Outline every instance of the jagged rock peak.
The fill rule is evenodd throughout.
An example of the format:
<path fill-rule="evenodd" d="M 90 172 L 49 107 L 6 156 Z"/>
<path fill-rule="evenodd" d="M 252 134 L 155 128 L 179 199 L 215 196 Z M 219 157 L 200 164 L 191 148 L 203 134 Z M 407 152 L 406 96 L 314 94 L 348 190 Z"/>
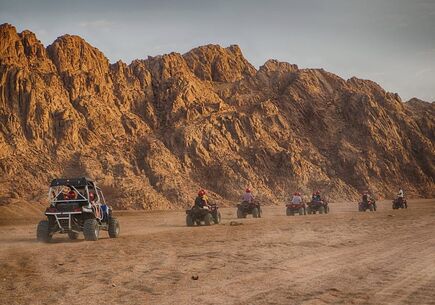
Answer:
<path fill-rule="evenodd" d="M 232 82 L 240 80 L 246 77 L 251 77 L 255 75 L 256 69 L 245 59 L 239 46 L 233 45 L 227 48 L 223 48 L 218 45 L 209 44 L 204 46 L 197 47 L 186 53 L 183 56 L 191 70 L 195 73 L 196 76 L 202 80 L 221 82 Z"/>

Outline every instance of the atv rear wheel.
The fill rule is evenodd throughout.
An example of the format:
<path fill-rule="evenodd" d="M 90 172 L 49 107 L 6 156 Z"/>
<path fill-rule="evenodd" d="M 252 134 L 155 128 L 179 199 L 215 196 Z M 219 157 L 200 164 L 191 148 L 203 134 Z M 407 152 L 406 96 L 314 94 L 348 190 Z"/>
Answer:
<path fill-rule="evenodd" d="M 290 208 L 286 208 L 286 214 L 287 216 L 291 216 L 292 215 L 291 210 Z"/>
<path fill-rule="evenodd" d="M 253 208 L 252 212 L 253 218 L 258 218 L 259 216 L 259 212 L 258 208 Z"/>
<path fill-rule="evenodd" d="M 204 218 L 204 222 L 206 226 L 209 226 L 214 222 L 213 217 L 210 213 L 207 213 Z"/>
<path fill-rule="evenodd" d="M 187 214 L 186 217 L 186 224 L 189 228 L 190 227 L 194 226 L 194 221 L 191 215 L 189 214 Z"/>
<path fill-rule="evenodd" d="M 49 222 L 46 220 L 42 220 L 38 223 L 37 230 L 37 240 L 43 242 L 48 242 L 52 239 L 52 235 L 50 233 L 49 226 Z"/>
<path fill-rule="evenodd" d="M 100 227 L 96 219 L 92 218 L 93 219 L 86 219 L 84 223 L 83 230 L 83 232 L 85 240 L 90 241 L 94 241 L 98 240 Z"/>
<path fill-rule="evenodd" d="M 320 208 L 319 206 L 319 214 L 324 214 L 325 212 L 325 207 L 321 206 Z"/>
<path fill-rule="evenodd" d="M 79 233 L 71 231 L 69 233 L 68 231 L 68 236 L 70 240 L 74 240 L 78 239 L 79 235 Z"/>
<path fill-rule="evenodd" d="M 111 217 L 108 222 L 109 225 L 108 232 L 110 238 L 115 238 L 119 236 L 120 231 L 120 227 L 119 222 L 116 218 L 112 217 Z"/>

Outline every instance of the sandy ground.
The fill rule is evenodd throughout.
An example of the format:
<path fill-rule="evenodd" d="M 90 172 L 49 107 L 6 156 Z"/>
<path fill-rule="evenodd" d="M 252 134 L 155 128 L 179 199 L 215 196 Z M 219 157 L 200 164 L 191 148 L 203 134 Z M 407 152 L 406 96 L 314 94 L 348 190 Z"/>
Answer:
<path fill-rule="evenodd" d="M 215 226 L 189 228 L 184 225 L 184 212 L 156 212 L 152 213 L 130 212 L 119 213 L 122 233 L 118 239 L 109 239 L 104 231 L 103 238 L 96 242 L 85 242 L 82 237 L 77 241 L 70 241 L 62 235 L 57 235 L 49 245 L 35 242 L 36 219 L 30 224 L 0 226 L 0 304 L 215 304 L 435 304 L 435 200 L 413 200 L 408 210 L 391 210 L 391 202 L 380 202 L 378 212 L 357 213 L 355 203 L 336 203 L 331 205 L 331 214 L 287 217 L 283 207 L 265 207 L 263 219 L 235 220 L 235 209 L 223 209 L 223 223 Z M 228 225 L 232 221 L 242 222 L 237 226 Z M 199 280 L 193 280 L 191 276 L 198 276 Z"/>

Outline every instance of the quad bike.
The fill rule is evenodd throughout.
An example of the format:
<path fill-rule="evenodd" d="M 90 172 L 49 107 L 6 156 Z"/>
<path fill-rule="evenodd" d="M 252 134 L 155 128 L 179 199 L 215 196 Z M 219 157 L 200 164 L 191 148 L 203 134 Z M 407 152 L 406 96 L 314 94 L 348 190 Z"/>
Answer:
<path fill-rule="evenodd" d="M 365 212 L 366 210 L 375 211 L 377 210 L 377 208 L 375 200 L 371 199 L 367 201 L 363 201 L 359 202 L 358 206 L 358 210 L 361 212 Z"/>
<path fill-rule="evenodd" d="M 210 204 L 202 208 L 195 206 L 190 209 L 186 210 L 186 225 L 189 226 L 200 225 L 204 225 L 209 226 L 213 224 L 219 224 L 221 220 L 221 214 L 219 208 L 216 204 Z"/>
<path fill-rule="evenodd" d="M 252 202 L 244 201 L 239 204 L 237 204 L 237 218 L 246 218 L 248 214 L 252 214 L 253 218 L 261 218 L 262 211 L 261 208 L 260 204 L 257 202 Z"/>
<path fill-rule="evenodd" d="M 306 215 L 307 211 L 306 212 L 306 207 L 305 203 L 295 204 L 291 203 L 287 203 L 289 204 L 286 204 L 286 215 L 289 216 L 293 216 L 297 214 L 302 215 Z"/>
<path fill-rule="evenodd" d="M 395 209 L 407 209 L 408 205 L 407 206 L 407 202 L 405 198 L 402 198 L 402 200 L 399 199 L 401 198 L 397 198 L 393 200 L 392 204 L 392 208 Z"/>
<path fill-rule="evenodd" d="M 308 203 L 308 205 L 306 209 L 307 214 L 316 214 L 317 211 L 320 214 L 328 214 L 330 210 L 329 207 L 328 202 L 324 200 L 315 200 L 313 199 L 312 201 Z"/>
<path fill-rule="evenodd" d="M 72 240 L 77 239 L 82 232 L 86 241 L 98 241 L 100 234 L 100 230 L 107 230 L 110 238 L 117 238 L 120 232 L 120 226 L 118 220 L 112 216 L 112 208 L 107 204 L 100 188 L 91 179 L 82 177 L 83 178 L 67 178 L 55 179 L 51 182 L 49 192 L 49 199 L 50 205 L 45 212 L 46 220 L 41 220 L 37 227 L 37 241 L 49 242 L 55 233 L 66 234 Z M 68 194 L 65 190 L 69 190 Z"/>

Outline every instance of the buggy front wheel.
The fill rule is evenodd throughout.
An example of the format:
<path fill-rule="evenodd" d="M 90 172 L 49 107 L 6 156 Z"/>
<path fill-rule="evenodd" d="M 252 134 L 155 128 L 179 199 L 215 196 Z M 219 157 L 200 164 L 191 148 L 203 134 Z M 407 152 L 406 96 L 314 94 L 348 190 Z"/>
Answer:
<path fill-rule="evenodd" d="M 120 231 L 120 227 L 119 222 L 116 218 L 112 217 L 109 219 L 108 226 L 109 224 L 108 233 L 110 238 L 115 238 L 119 236 Z"/>
<path fill-rule="evenodd" d="M 70 240 L 74 240 L 78 239 L 79 235 L 79 233 L 70 231 L 69 233 L 68 231 L 68 236 Z"/>

